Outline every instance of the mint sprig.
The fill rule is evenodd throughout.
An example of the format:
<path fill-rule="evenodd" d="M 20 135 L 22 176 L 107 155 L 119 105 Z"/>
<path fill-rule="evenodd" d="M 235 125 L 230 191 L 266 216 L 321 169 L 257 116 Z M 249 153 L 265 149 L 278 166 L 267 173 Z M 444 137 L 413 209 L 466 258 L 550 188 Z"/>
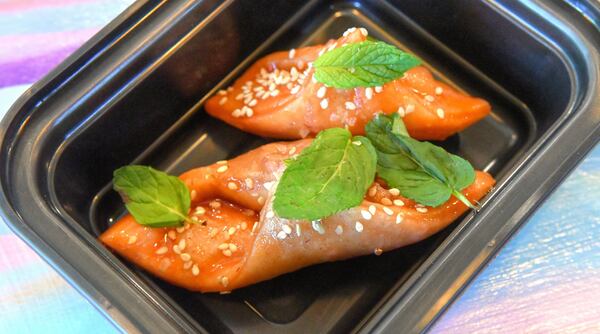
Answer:
<path fill-rule="evenodd" d="M 151 227 L 180 227 L 184 221 L 190 222 L 188 215 L 191 203 L 190 194 L 186 185 L 178 178 L 147 166 L 132 165 L 119 168 L 113 172 L 113 187 L 121 196 L 127 209 L 139 224 Z"/>
<path fill-rule="evenodd" d="M 412 199 L 421 204 L 434 207 L 445 203 L 452 194 L 472 209 L 477 209 L 460 191 L 474 182 L 475 178 L 475 171 L 468 161 L 447 152 L 442 148 L 427 142 L 421 142 L 409 137 L 405 127 L 398 114 L 391 116 L 379 115 L 367 124 L 365 129 L 368 137 L 378 153 L 377 174 L 392 187 L 397 188 L 403 196 Z"/>
<path fill-rule="evenodd" d="M 400 77 L 408 70 L 421 64 L 420 60 L 413 55 L 402 51 L 393 46 L 380 41 L 366 41 L 349 44 L 329 51 L 320 56 L 313 64 L 315 71 L 314 75 L 316 80 L 328 86 L 347 89 L 358 87 L 364 87 L 379 86 Z"/>
<path fill-rule="evenodd" d="M 357 206 L 361 203 L 368 188 L 374 180 L 377 157 L 375 150 L 367 138 L 359 136 L 355 137 L 347 130 L 339 128 L 333 128 L 320 132 L 310 145 L 302 151 L 298 157 L 290 162 L 283 174 L 277 187 L 273 204 L 274 211 L 279 217 L 291 219 L 304 219 L 313 220 L 323 218 L 349 208 Z"/>

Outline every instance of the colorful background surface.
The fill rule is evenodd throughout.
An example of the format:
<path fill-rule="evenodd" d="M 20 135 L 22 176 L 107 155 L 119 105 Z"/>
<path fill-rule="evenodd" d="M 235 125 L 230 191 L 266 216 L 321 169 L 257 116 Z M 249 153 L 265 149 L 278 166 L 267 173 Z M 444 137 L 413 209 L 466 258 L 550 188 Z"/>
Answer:
<path fill-rule="evenodd" d="M 600 333 L 600 145 L 584 161 L 490 263 L 432 329 L 431 333 Z M 0 118 L 19 95 L 72 52 L 134 1 L 132 0 L 0 0 Z M 120 331 L 16 236 L 0 220 L 0 333 L 112 333 Z"/>

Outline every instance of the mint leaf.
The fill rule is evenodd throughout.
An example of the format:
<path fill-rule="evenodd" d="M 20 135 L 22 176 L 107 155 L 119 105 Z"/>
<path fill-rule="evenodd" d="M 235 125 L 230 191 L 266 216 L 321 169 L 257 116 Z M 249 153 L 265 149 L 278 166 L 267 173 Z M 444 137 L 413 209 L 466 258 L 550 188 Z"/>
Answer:
<path fill-rule="evenodd" d="M 183 222 L 189 220 L 188 215 L 191 203 L 189 191 L 186 185 L 178 178 L 146 166 L 133 165 L 119 168 L 113 172 L 113 187 L 121 196 L 127 209 L 139 224 L 151 227 L 168 227 L 181 226 Z"/>
<path fill-rule="evenodd" d="M 315 220 L 329 216 L 346 209 L 359 205 L 362 201 L 367 190 L 374 180 L 377 156 L 375 150 L 367 138 L 359 136 L 353 138 L 349 131 L 341 128 L 333 128 L 320 132 L 309 147 L 305 148 L 296 159 L 290 161 L 279 182 L 273 204 L 274 211 L 282 218 Z"/>
<path fill-rule="evenodd" d="M 379 177 L 385 180 L 390 186 L 398 189 L 403 196 L 412 199 L 421 204 L 435 207 L 445 203 L 452 194 L 472 208 L 476 208 L 459 192 L 475 181 L 475 171 L 468 161 L 447 152 L 442 148 L 427 142 L 420 142 L 409 137 L 405 127 L 399 115 L 388 116 L 384 115 L 378 115 L 365 127 L 367 135 L 378 153 L 377 172 Z"/>
<path fill-rule="evenodd" d="M 323 54 L 313 63 L 315 79 L 326 85 L 338 88 L 348 88 L 378 86 L 398 78 L 408 70 L 421 64 L 420 60 L 411 54 L 403 52 L 394 46 L 378 41 L 365 41 L 357 43 L 353 43 L 334 49 Z"/>

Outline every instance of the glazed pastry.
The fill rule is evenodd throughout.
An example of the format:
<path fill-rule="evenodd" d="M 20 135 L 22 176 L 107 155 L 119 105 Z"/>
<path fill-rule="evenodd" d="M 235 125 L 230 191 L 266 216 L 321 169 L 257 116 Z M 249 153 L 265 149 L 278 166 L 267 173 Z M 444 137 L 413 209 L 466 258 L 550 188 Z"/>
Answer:
<path fill-rule="evenodd" d="M 205 108 L 207 113 L 247 132 L 266 137 L 285 139 L 296 139 L 312 137 L 322 130 L 335 127 L 347 128 L 355 135 L 363 134 L 365 125 L 378 113 L 392 114 L 397 112 L 401 115 L 411 137 L 421 140 L 442 140 L 464 129 L 485 117 L 491 110 L 489 103 L 482 99 L 466 95 L 435 79 L 429 70 L 422 66 L 416 67 L 408 71 L 400 78 L 376 87 L 341 89 L 326 86 L 313 78 L 314 70 L 310 64 L 324 52 L 343 45 L 365 41 L 367 37 L 366 29 L 349 29 L 339 40 L 331 40 L 323 45 L 310 46 L 283 52 L 276 52 L 266 56 L 256 62 L 228 89 L 220 91 L 206 102 Z"/>

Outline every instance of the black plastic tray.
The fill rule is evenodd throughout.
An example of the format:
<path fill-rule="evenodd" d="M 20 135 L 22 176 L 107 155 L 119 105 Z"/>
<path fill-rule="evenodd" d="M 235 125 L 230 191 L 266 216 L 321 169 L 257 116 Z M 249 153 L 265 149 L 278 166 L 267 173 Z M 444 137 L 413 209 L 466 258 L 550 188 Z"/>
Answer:
<path fill-rule="evenodd" d="M 17 101 L 0 125 L 1 199 L 2 215 L 9 225 L 125 330 L 161 333 L 207 331 L 213 332 L 302 333 L 331 332 L 417 332 L 425 330 L 469 280 L 597 141 L 600 135 L 599 34 L 597 26 L 600 11 L 594 2 L 522 1 L 312 1 L 139 1 Z M 206 98 L 240 74 L 246 66 L 267 52 L 320 42 L 337 36 L 350 26 L 364 26 L 375 36 L 417 54 L 441 79 L 470 94 L 486 98 L 493 105 L 493 115 L 442 144 L 470 160 L 477 168 L 489 171 L 500 181 L 477 214 L 472 212 L 442 232 L 423 242 L 387 254 L 316 266 L 225 295 L 192 293 L 159 281 L 110 253 L 94 239 L 123 211 L 117 196 L 109 190 L 112 170 L 133 162 L 149 164 L 174 173 L 236 155 L 266 142 L 207 116 L 201 107 Z"/>

